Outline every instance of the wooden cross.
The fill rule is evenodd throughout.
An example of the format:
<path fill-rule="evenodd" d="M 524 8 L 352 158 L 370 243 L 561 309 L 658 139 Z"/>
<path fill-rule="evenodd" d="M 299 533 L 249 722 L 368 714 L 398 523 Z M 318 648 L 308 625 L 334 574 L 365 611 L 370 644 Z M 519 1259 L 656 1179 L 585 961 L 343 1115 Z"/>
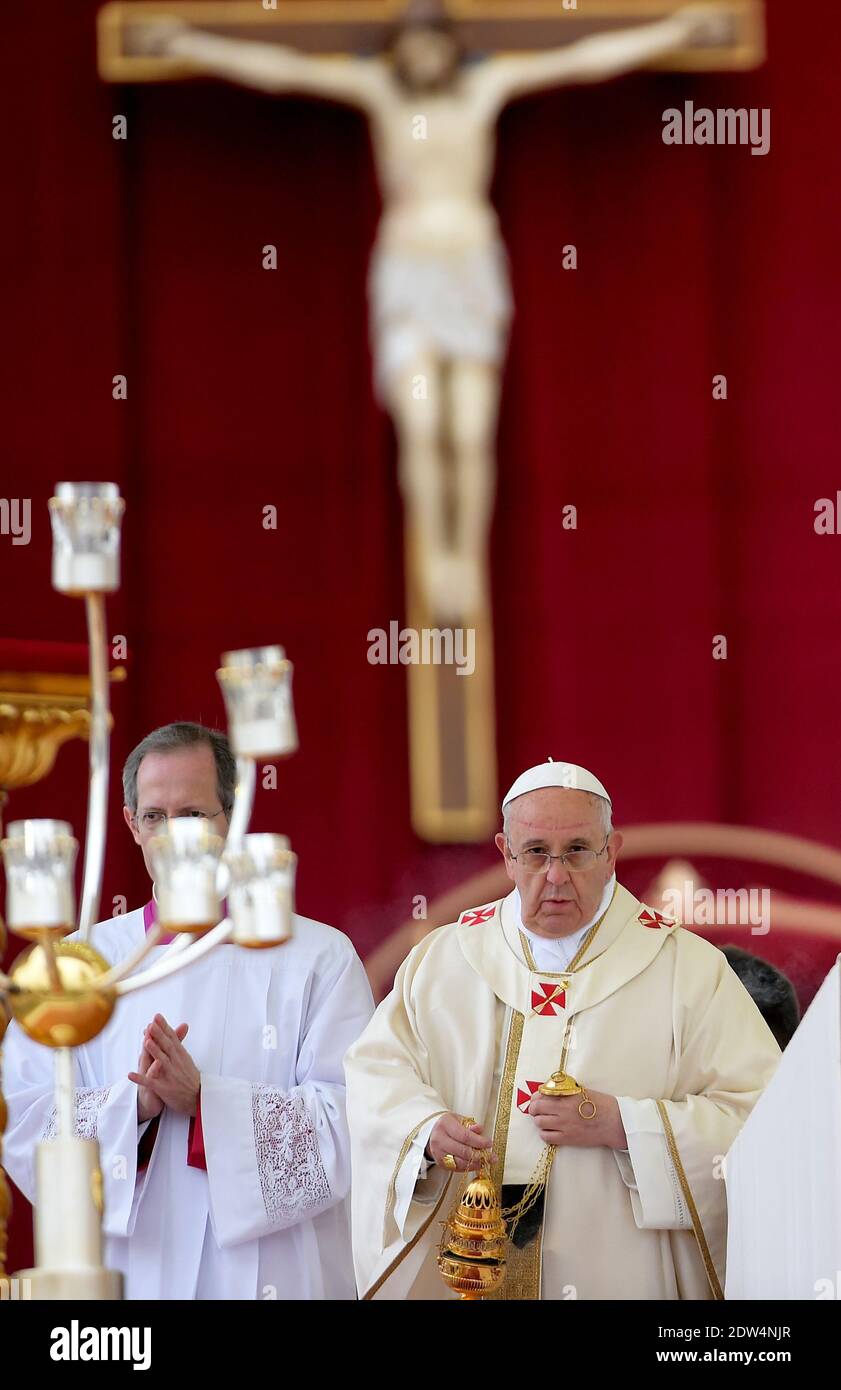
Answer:
<path fill-rule="evenodd" d="M 484 841 L 498 821 L 492 622 L 486 600 L 479 609 L 464 617 L 475 642 L 474 673 L 463 680 L 454 665 L 420 661 L 407 666 L 412 820 L 417 834 L 434 842 Z M 260 45 L 276 43 L 340 63 L 353 57 L 376 54 L 388 46 L 406 8 L 405 0 L 261 0 L 129 0 L 105 5 L 98 17 L 100 75 L 108 82 L 172 81 L 196 75 L 196 68 L 178 58 L 145 54 L 132 44 L 132 26 L 158 19 L 179 20 L 218 38 L 260 40 Z M 672 16 L 682 0 L 446 0 L 447 16 L 455 23 L 466 58 L 551 50 L 585 37 L 643 25 Z M 763 0 L 705 0 L 712 14 L 724 11 L 732 18 L 727 40 L 673 52 L 653 65 L 673 70 L 743 68 L 757 65 L 764 56 Z M 406 515 L 407 628 L 416 633 L 434 632 L 443 627 L 431 612 L 419 576 L 420 543 Z"/>
<path fill-rule="evenodd" d="M 384 48 L 405 7 L 404 0 L 263 0 L 277 8 L 266 8 L 255 0 L 123 0 L 105 5 L 98 15 L 99 75 L 108 82 L 135 82 L 180 79 L 192 74 L 189 65 L 164 57 L 131 53 L 131 25 L 157 17 L 176 18 L 215 35 L 289 44 L 302 51 L 334 56 L 377 52 Z M 445 0 L 445 9 L 457 25 L 467 56 L 497 52 L 527 51 L 566 44 L 591 34 L 648 23 L 675 12 L 681 0 L 579 0 L 556 0 Z M 755 67 L 764 59 L 763 0 L 731 0 L 725 7 L 736 19 L 731 43 L 676 52 L 652 65 L 674 71 L 741 69 Z M 710 11 L 723 8 L 718 0 L 708 0 Z"/>

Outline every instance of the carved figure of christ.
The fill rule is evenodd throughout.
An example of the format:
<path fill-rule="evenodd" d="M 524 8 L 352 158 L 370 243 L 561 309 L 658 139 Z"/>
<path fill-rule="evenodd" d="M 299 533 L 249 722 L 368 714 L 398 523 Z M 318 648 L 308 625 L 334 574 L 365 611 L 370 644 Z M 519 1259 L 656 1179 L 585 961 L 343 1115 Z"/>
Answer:
<path fill-rule="evenodd" d="M 569 83 L 605 81 L 681 48 L 719 42 L 726 16 L 692 4 L 667 18 L 634 27 L 599 33 L 547 51 L 492 56 L 464 65 L 455 33 L 436 22 L 407 23 L 389 54 L 333 60 L 280 44 L 227 38 L 158 18 L 131 24 L 131 49 L 186 61 L 193 71 L 273 94 L 306 94 L 348 103 L 368 117 L 384 209 L 370 269 L 369 294 L 377 392 L 394 421 L 398 444 L 399 478 L 416 559 L 418 583 L 428 612 L 439 622 L 468 621 L 488 608 L 487 546 L 495 487 L 495 442 L 501 375 L 511 311 L 506 259 L 490 194 L 498 113 L 515 97 Z"/>

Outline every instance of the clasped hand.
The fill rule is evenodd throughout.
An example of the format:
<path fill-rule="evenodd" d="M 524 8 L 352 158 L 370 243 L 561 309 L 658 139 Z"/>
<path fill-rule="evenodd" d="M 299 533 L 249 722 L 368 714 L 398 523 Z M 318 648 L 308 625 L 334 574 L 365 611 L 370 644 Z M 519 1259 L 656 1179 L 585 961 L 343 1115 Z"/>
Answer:
<path fill-rule="evenodd" d="M 200 1073 L 189 1053 L 183 1045 L 183 1040 L 189 1030 L 186 1022 L 173 1029 L 161 1014 L 157 1014 L 145 1030 L 137 1072 L 128 1073 L 128 1079 L 138 1085 L 138 1118 L 140 1122 L 157 1117 L 165 1106 L 179 1113 L 195 1116 L 201 1083 Z"/>

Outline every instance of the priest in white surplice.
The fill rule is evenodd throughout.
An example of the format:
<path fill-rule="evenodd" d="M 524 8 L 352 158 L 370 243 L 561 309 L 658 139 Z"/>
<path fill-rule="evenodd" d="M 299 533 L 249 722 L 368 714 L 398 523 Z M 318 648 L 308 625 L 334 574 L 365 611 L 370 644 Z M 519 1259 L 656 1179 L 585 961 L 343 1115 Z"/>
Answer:
<path fill-rule="evenodd" d="M 181 973 L 120 999 L 111 1022 L 97 1038 L 77 1050 L 77 1134 L 99 1140 L 105 1199 L 106 1265 L 124 1272 L 128 1299 L 338 1299 L 355 1297 L 349 1233 L 349 1158 L 342 1056 L 372 1016 L 373 1003 L 364 970 L 348 938 L 330 927 L 296 916 L 293 939 L 284 946 L 258 951 L 223 945 Z M 224 735 L 184 722 L 153 732 L 129 755 L 124 774 L 125 818 L 146 859 L 147 840 L 173 815 L 205 817 L 225 835 L 237 773 Z M 34 1147 L 54 1131 L 53 1054 L 10 1026 L 4 1044 L 4 1084 L 10 1110 L 3 1163 L 29 1199 L 34 1198 Z M 140 909 L 93 928 L 92 944 L 114 964 L 136 950 L 155 917 L 154 897 Z M 156 962 L 165 946 L 156 946 L 146 960 Z"/>
<path fill-rule="evenodd" d="M 353 1171 L 352 1199 L 355 1264 L 361 1295 L 388 1299 L 453 1297 L 436 1272 L 439 1232 L 480 1149 L 489 1149 L 509 1222 L 506 1279 L 494 1297 L 505 1299 L 698 1299 L 723 1297 L 726 1223 L 722 1159 L 775 1069 L 780 1049 L 756 1007 L 718 949 L 635 899 L 614 877 L 621 837 L 612 830 L 612 806 L 604 786 L 582 767 L 549 761 L 522 774 L 503 801 L 504 829 L 495 839 L 515 887 L 509 897 L 465 911 L 457 922 L 432 932 L 404 961 L 391 992 L 346 1058 Z M 543 1096 L 537 1088 L 559 1069 L 572 1075 L 587 1095 Z M 522 1196 L 534 1182 L 539 1199 L 526 1211 Z"/>

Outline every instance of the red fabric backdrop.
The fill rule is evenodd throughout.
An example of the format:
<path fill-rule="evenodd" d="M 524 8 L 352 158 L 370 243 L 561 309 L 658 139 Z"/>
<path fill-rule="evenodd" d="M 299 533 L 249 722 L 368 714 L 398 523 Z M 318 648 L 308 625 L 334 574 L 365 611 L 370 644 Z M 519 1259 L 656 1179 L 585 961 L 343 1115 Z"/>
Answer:
<path fill-rule="evenodd" d="M 756 73 L 649 75 L 522 100 L 502 115 L 494 196 L 508 245 L 518 309 L 506 374 L 494 543 L 500 777 L 503 783 L 549 753 L 591 765 L 612 788 L 619 822 L 691 818 L 765 825 L 835 842 L 841 830 L 834 771 L 841 759 L 839 652 L 841 538 L 815 536 L 814 501 L 841 486 L 837 455 L 838 190 L 837 177 L 839 9 L 834 0 L 771 7 L 768 64 Z M 150 727 L 178 717 L 223 722 L 214 673 L 223 649 L 282 640 L 294 662 L 302 751 L 282 769 L 277 792 L 260 792 L 255 827 L 286 830 L 300 854 L 299 909 L 347 930 L 363 952 L 409 913 L 414 894 L 433 895 L 487 861 L 491 850 L 424 847 L 409 828 L 404 669 L 368 665 L 366 631 L 403 615 L 401 518 L 391 427 L 372 399 L 364 279 L 379 203 L 365 124 L 354 112 L 317 102 L 271 98 L 205 82 L 116 90 L 95 76 L 94 0 L 40 6 L 9 0 L 3 19 L 5 342 L 3 495 L 32 498 L 33 538 L 27 547 L 0 536 L 4 636 L 83 640 L 83 607 L 50 591 L 47 500 L 57 479 L 113 478 L 125 494 L 123 590 L 109 608 L 110 630 L 128 637 L 131 676 L 115 693 L 115 765 Z M 699 105 L 770 107 L 772 152 L 757 158 L 744 147 L 664 147 L 661 112 L 688 99 Z M 85 750 L 65 747 L 50 781 L 13 797 L 12 814 L 63 815 L 83 830 Z M 104 910 L 118 893 L 137 905 L 148 891 L 140 858 L 120 823 L 116 775 Z M 277 243 L 279 271 L 261 270 L 260 249 Z M 128 116 L 128 141 L 111 139 L 112 113 Z M 128 401 L 111 399 L 111 377 L 128 374 Z M 727 373 L 729 400 L 712 400 L 712 376 Z M 562 270 L 564 244 L 578 245 L 579 270 Z M 564 504 L 578 506 L 579 530 L 561 529 Z M 278 506 L 279 530 L 262 530 L 262 507 Z M 712 660 L 713 635 L 727 635 L 728 660 Z"/>

